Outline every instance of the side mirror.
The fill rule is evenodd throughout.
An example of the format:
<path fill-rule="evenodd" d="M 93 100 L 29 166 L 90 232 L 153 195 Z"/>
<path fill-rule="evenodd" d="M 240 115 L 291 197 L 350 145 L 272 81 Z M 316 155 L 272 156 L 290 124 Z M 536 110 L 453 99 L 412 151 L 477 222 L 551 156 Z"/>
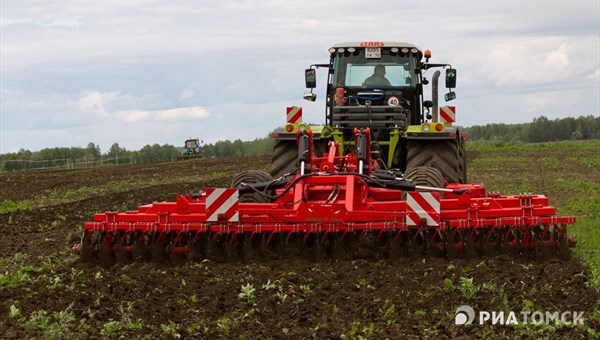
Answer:
<path fill-rule="evenodd" d="M 444 95 L 444 97 L 446 102 L 453 100 L 456 98 L 456 93 L 454 92 L 450 92 Z"/>
<path fill-rule="evenodd" d="M 307 100 L 314 102 L 316 100 L 317 96 L 315 93 L 306 91 L 308 92 L 305 92 L 303 97 L 306 101 Z"/>
<path fill-rule="evenodd" d="M 306 69 L 305 72 L 305 78 L 306 88 L 311 88 L 311 89 L 316 87 L 316 69 Z"/>
<path fill-rule="evenodd" d="M 450 68 L 451 69 L 446 69 L 446 74 L 445 83 L 447 88 L 455 88 L 456 86 L 456 69 Z"/>

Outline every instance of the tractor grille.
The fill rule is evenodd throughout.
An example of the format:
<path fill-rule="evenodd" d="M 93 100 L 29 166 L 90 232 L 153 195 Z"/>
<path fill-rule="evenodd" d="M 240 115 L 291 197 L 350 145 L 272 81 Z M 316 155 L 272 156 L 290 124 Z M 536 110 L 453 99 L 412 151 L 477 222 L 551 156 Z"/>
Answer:
<path fill-rule="evenodd" d="M 356 127 L 367 127 L 379 129 L 399 129 L 403 130 L 406 126 L 406 116 L 407 110 L 401 107 L 385 106 L 337 106 L 333 108 L 333 116 L 332 123 L 334 128 L 348 129 L 352 129 Z"/>

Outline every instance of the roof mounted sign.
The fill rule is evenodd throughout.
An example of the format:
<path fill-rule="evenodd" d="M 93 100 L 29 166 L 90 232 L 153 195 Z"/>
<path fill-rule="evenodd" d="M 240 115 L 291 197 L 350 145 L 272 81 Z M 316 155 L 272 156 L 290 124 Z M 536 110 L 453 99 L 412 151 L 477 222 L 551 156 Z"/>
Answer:
<path fill-rule="evenodd" d="M 382 42 L 372 41 L 368 41 L 366 42 L 361 42 L 360 45 L 362 47 L 383 47 L 384 45 L 384 43 Z"/>

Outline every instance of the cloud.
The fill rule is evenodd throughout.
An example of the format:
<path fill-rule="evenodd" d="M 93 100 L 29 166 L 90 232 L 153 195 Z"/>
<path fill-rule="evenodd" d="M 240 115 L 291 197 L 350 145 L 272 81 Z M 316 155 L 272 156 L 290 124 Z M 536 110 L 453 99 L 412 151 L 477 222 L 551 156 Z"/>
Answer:
<path fill-rule="evenodd" d="M 75 101 L 68 100 L 67 105 L 71 106 L 76 110 L 82 113 L 89 113 L 96 114 L 107 117 L 111 115 L 109 113 L 105 107 L 113 102 L 118 101 L 120 96 L 118 92 L 114 92 L 104 93 L 96 91 L 92 91 L 84 94 L 82 97 Z"/>
<path fill-rule="evenodd" d="M 134 122 L 146 120 L 164 121 L 169 120 L 189 120 L 205 118 L 210 116 L 209 112 L 205 109 L 201 107 L 182 107 L 173 109 L 150 111 L 142 111 L 138 110 L 120 111 L 116 112 L 116 116 L 120 117 L 121 120 L 125 122 Z"/>
<path fill-rule="evenodd" d="M 48 21 L 37 20 L 30 18 L 9 18 L 3 19 L 0 25 L 5 27 L 25 25 L 26 26 L 51 27 L 56 27 L 75 28 L 81 26 L 83 17 L 81 16 L 75 16 L 75 17 L 56 19 Z"/>
<path fill-rule="evenodd" d="M 253 139 L 264 135 L 283 122 L 283 113 L 286 105 L 304 106 L 305 121 L 324 123 L 326 70 L 319 72 L 316 104 L 300 100 L 304 89 L 303 70 L 311 64 L 327 62 L 329 45 L 342 41 L 379 40 L 404 40 L 433 51 L 432 62 L 449 63 L 458 69 L 457 107 L 461 126 L 496 122 L 526 122 L 542 114 L 553 117 L 600 114 L 600 63 L 597 52 L 600 48 L 598 39 L 599 3 L 587 0 L 547 0 L 542 7 L 537 2 L 456 0 L 450 8 L 445 1 L 405 2 L 382 0 L 376 4 L 358 0 L 335 0 L 324 2 L 303 2 L 272 0 L 243 0 L 214 2 L 130 1 L 109 0 L 92 3 L 82 0 L 39 1 L 2 1 L 1 20 L 2 36 L 0 49 L 1 69 L 0 152 L 21 147 L 34 149 L 54 145 L 85 145 L 91 141 L 104 146 L 116 142 L 130 149 L 154 142 L 180 144 L 182 139 L 197 135 L 207 141 L 229 138 Z M 22 137 L 26 131 L 41 134 L 46 128 L 53 131 L 44 142 Z M 69 137 L 63 137 L 55 131 L 66 131 Z"/>

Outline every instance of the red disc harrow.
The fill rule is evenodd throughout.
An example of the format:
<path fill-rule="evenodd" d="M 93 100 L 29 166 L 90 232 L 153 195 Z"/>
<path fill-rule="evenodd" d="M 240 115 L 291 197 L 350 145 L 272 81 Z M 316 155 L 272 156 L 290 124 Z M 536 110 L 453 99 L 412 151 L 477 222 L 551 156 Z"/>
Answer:
<path fill-rule="evenodd" d="M 133 258 L 182 260 L 186 259 L 223 258 L 241 255 L 245 260 L 252 256 L 288 256 L 294 252 L 307 250 L 316 258 L 324 256 L 360 256 L 361 250 L 368 249 L 384 256 L 422 255 L 458 257 L 493 255 L 500 252 L 539 257 L 566 257 L 576 240 L 567 236 L 567 227 L 575 222 L 575 216 L 557 216 L 554 207 L 549 206 L 547 196 L 531 194 L 507 195 L 487 193 L 485 186 L 478 184 L 448 184 L 441 188 L 420 186 L 404 179 L 401 173 L 379 169 L 378 163 L 371 159 L 368 147 L 342 156 L 338 155 L 338 145 L 330 141 L 330 150 L 321 157 L 314 157 L 310 130 L 298 132 L 298 172 L 275 180 L 257 181 L 253 179 L 267 178 L 268 174 L 258 171 L 249 171 L 238 176 L 243 180 L 234 188 L 210 188 L 195 194 L 179 195 L 174 202 L 158 202 L 141 206 L 136 211 L 96 213 L 92 222 L 85 222 L 81 241 L 73 249 L 85 259 L 97 259 L 102 262 Z M 370 129 L 356 129 L 355 145 L 370 146 Z"/>

